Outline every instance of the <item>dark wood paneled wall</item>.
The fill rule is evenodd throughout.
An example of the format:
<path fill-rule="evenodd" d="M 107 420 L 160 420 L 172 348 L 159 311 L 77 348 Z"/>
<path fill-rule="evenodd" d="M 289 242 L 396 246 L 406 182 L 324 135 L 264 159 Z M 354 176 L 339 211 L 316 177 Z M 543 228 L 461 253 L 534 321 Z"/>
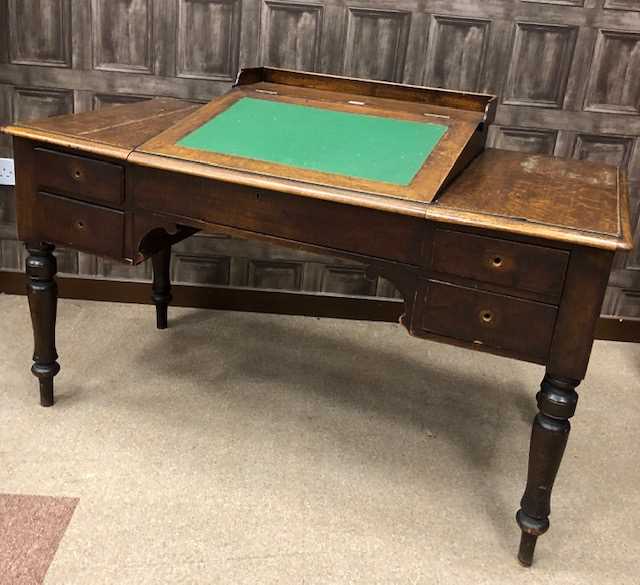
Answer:
<path fill-rule="evenodd" d="M 205 102 L 229 88 L 239 66 L 263 64 L 493 93 L 500 95 L 499 113 L 489 139 L 490 146 L 615 163 L 630 171 L 633 193 L 633 220 L 638 238 L 640 159 L 640 0 L 407 0 L 385 1 L 339 0 L 290 1 L 272 0 L 0 0 L 0 23 L 11 32 L 0 37 L 0 122 L 96 109 L 107 105 L 163 95 Z M 286 289 L 307 292 L 326 291 L 349 295 L 394 296 L 394 290 L 387 282 L 366 280 L 363 267 L 331 258 L 222 237 L 201 235 L 176 246 L 172 271 L 178 282 Z M 603 310 L 606 314 L 640 318 L 640 247 L 617 258 Z M 88 255 L 61 250 L 59 260 L 61 271 L 93 278 L 149 279 L 149 265 L 130 269 Z M 15 210 L 12 190 L 0 187 L 0 269 L 22 269 L 24 254 L 15 237 Z M 9 140 L 0 137 L 0 156 L 11 156 Z"/>

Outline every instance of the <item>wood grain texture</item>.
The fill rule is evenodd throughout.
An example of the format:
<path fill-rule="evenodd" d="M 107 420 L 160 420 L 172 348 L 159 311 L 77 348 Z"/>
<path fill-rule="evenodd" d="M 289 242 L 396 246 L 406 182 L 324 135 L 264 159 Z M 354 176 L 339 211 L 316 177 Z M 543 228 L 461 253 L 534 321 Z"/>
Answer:
<path fill-rule="evenodd" d="M 516 22 L 515 27 L 513 52 L 505 86 L 503 100 L 508 104 L 556 108 L 562 107 L 569 75 L 578 28 L 572 26 Z"/>
<path fill-rule="evenodd" d="M 154 1 L 150 0 L 92 0 L 91 5 L 92 12 L 93 52 L 93 65 L 95 69 L 128 72 L 140 72 L 152 74 L 154 61 L 153 26 Z"/>
<path fill-rule="evenodd" d="M 121 205 L 124 199 L 124 166 L 86 157 L 63 153 L 44 148 L 35 148 L 35 164 L 38 169 L 38 187 L 43 190 L 117 207 Z"/>
<path fill-rule="evenodd" d="M 566 291 L 561 302 L 547 369 L 558 376 L 579 380 L 584 378 L 587 368 L 596 327 L 606 288 L 608 276 L 604 276 L 610 271 L 613 256 L 610 252 L 580 248 L 572 251 L 566 279 Z"/>
<path fill-rule="evenodd" d="M 270 66 L 309 71 L 315 71 L 318 66 L 322 29 L 323 12 L 324 6 L 320 3 L 307 3 L 267 0 L 262 3 L 261 28 L 261 54 L 262 62 Z"/>
<path fill-rule="evenodd" d="M 237 71 L 240 52 L 241 16 L 242 0 L 178 0 L 177 51 L 177 73 L 179 77 L 231 80 Z"/>
<path fill-rule="evenodd" d="M 168 98 L 161 98 L 142 102 L 140 101 L 71 116 L 60 116 L 4 127 L 3 131 L 14 136 L 25 137 L 60 146 L 76 148 L 82 151 L 122 159 L 126 159 L 133 149 L 198 108 L 196 104 Z"/>
<path fill-rule="evenodd" d="M 426 104 L 482 113 L 484 121 L 492 122 L 495 113 L 496 99 L 492 94 L 473 93 L 450 90 L 444 90 L 414 85 L 396 83 L 337 75 L 312 73 L 267 67 L 245 68 L 240 71 L 234 86 L 254 85 L 263 82 L 284 86 L 308 88 L 314 90 L 338 92 L 342 94 L 352 94 Z"/>
<path fill-rule="evenodd" d="M 13 93 L 13 98 L 12 102 L 13 112 L 15 117 L 26 122 L 30 120 L 40 120 L 44 118 L 74 113 L 74 107 L 73 92 L 65 90 L 35 89 L 27 88 L 16 88 Z"/>
<path fill-rule="evenodd" d="M 554 306 L 486 292 L 429 279 L 421 285 L 417 293 L 415 313 L 411 325 L 411 333 L 419 336 L 424 333 L 431 333 L 466 342 L 472 346 L 483 346 L 535 362 L 545 363 L 549 351 L 556 318 L 557 310 Z"/>
<path fill-rule="evenodd" d="M 411 14 L 406 11 L 351 6 L 347 8 L 347 20 L 343 70 L 345 75 L 356 77 L 398 82 L 402 80 Z"/>
<path fill-rule="evenodd" d="M 419 264 L 419 256 L 425 231 L 424 220 L 362 207 L 289 195 L 272 189 L 257 189 L 194 176 L 136 166 L 131 166 L 130 171 L 135 207 L 149 211 L 225 225 L 248 231 L 275 235 L 293 240 L 343 249 L 415 264 Z M 188 198 L 183 197 L 184 193 L 190 193 Z M 353 229 L 358 224 L 362 229 Z"/>
<path fill-rule="evenodd" d="M 441 274 L 455 275 L 519 290 L 539 293 L 552 301 L 557 301 L 562 292 L 569 255 L 567 251 L 475 235 L 450 230 L 436 229 L 434 233 L 430 269 Z"/>
<path fill-rule="evenodd" d="M 52 67 L 71 67 L 71 0 L 8 0 L 9 31 L 9 58 L 11 63 L 21 65 L 42 65 Z"/>
<path fill-rule="evenodd" d="M 491 21 L 487 19 L 464 18 L 457 16 L 447 16 L 433 15 L 429 32 L 429 45 L 427 51 L 428 58 L 424 81 L 426 85 L 466 91 L 481 91 L 482 82 L 487 59 Z"/>
<path fill-rule="evenodd" d="M 627 249 L 631 247 L 630 226 L 624 216 L 624 209 L 627 199 L 623 180 L 615 167 L 534 155 L 528 156 L 512 152 L 489 149 L 473 163 L 460 179 L 456 180 L 433 208 L 440 210 L 453 210 L 473 214 L 480 213 L 493 215 L 497 224 L 503 219 L 530 224 L 542 224 L 551 228 L 581 232 L 604 244 L 609 241 L 616 248 Z M 490 191 L 484 187 L 484 182 L 492 176 Z M 497 168 L 501 169 L 501 173 L 494 173 Z"/>
<path fill-rule="evenodd" d="M 20 225 L 20 236 L 25 241 L 48 241 L 71 247 L 78 250 L 108 256 L 117 260 L 123 259 L 124 213 L 118 211 L 68 199 L 44 192 L 38 192 L 35 199 L 32 225 Z"/>
<path fill-rule="evenodd" d="M 613 30 L 599 30 L 596 44 L 593 64 L 585 101 L 585 109 L 596 112 L 611 112 L 629 114 L 640 114 L 640 81 L 634 73 L 640 66 L 640 32 L 628 32 Z"/>

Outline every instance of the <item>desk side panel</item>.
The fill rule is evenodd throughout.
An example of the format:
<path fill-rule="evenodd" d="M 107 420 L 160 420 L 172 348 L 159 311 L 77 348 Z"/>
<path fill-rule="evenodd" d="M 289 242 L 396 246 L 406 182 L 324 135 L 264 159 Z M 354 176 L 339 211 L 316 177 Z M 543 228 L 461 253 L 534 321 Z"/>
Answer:
<path fill-rule="evenodd" d="M 556 376 L 578 380 L 583 379 L 586 373 L 594 338 L 596 328 L 610 273 L 614 255 L 612 251 L 600 250 L 592 248 L 574 248 L 571 253 L 565 284 L 551 347 L 550 357 L 547 366 L 547 371 Z"/>
<path fill-rule="evenodd" d="M 34 224 L 33 212 L 35 205 L 36 184 L 34 144 L 26 139 L 13 137 L 16 184 L 16 205 L 18 238 L 23 241 L 30 241 L 34 236 L 33 224 Z"/>

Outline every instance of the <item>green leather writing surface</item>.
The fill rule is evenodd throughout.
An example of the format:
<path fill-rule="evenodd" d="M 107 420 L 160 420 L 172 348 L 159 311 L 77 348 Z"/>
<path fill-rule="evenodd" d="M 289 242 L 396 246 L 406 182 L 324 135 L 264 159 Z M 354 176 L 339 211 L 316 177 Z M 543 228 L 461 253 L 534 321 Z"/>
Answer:
<path fill-rule="evenodd" d="M 446 132 L 447 125 L 401 120 L 370 115 L 356 114 L 294 104 L 244 97 L 222 112 L 177 142 L 179 146 L 205 151 L 282 164 L 290 166 L 400 185 L 408 185 Z"/>

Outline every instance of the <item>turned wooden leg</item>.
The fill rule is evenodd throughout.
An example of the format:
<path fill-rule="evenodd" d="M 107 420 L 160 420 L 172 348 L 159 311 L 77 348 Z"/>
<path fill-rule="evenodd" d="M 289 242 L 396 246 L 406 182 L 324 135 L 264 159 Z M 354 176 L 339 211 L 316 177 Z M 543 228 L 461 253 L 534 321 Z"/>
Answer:
<path fill-rule="evenodd" d="M 156 307 L 157 329 L 166 329 L 168 325 L 168 306 L 172 299 L 171 290 L 170 271 L 171 251 L 171 247 L 169 246 L 152 256 L 153 272 L 152 299 Z"/>
<path fill-rule="evenodd" d="M 49 244 L 27 244 L 29 254 L 26 263 L 28 301 L 31 315 L 34 338 L 34 348 L 32 372 L 39 380 L 41 405 L 46 407 L 54 405 L 54 390 L 53 379 L 60 369 L 55 343 L 55 329 L 57 305 L 57 285 L 55 279 L 57 268 L 56 260 L 52 253 L 55 247 Z"/>
<path fill-rule="evenodd" d="M 516 520 L 522 531 L 518 560 L 525 566 L 532 565 L 534 550 L 538 536 L 545 533 L 549 529 L 550 501 L 553 486 L 564 452 L 570 430 L 570 418 L 574 415 L 578 397 L 575 388 L 580 382 L 553 376 L 548 373 L 544 377 L 537 399 L 539 412 L 534 419 L 531 438 L 527 482 L 524 494 L 521 501 L 521 508 L 516 515 Z"/>

